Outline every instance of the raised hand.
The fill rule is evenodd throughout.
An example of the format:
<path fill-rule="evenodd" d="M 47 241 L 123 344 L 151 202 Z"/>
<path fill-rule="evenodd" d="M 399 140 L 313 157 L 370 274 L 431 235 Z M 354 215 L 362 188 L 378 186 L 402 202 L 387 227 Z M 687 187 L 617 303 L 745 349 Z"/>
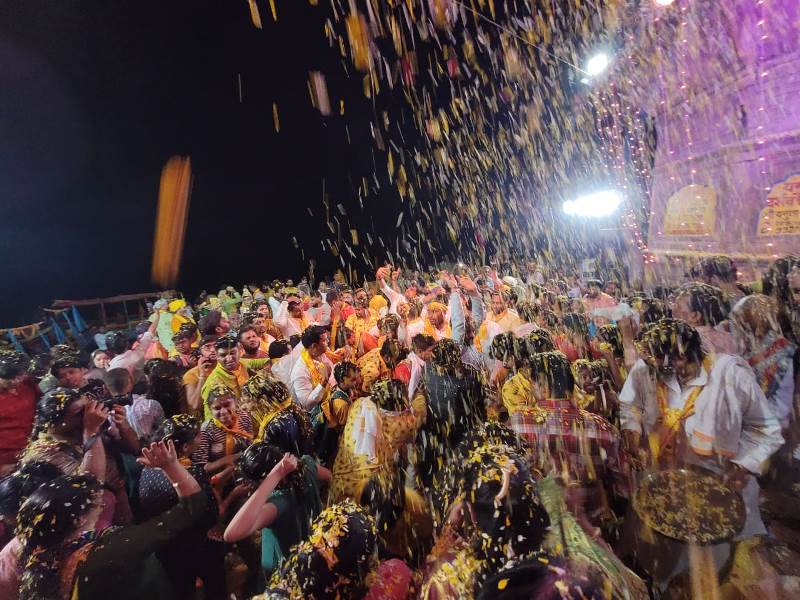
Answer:
<path fill-rule="evenodd" d="M 166 470 L 178 463 L 178 458 L 172 440 L 165 442 L 154 442 L 148 447 L 142 448 L 142 456 L 136 461 L 144 466 L 154 468 L 159 468 Z"/>
<path fill-rule="evenodd" d="M 273 468 L 273 472 L 277 472 L 282 479 L 299 468 L 298 467 L 298 458 L 290 453 L 285 453 L 280 462 Z"/>

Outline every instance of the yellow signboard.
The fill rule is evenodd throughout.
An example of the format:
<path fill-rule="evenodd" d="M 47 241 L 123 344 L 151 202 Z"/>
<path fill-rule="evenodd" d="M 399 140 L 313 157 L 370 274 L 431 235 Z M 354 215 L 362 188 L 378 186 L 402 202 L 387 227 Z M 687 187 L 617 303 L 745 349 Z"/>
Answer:
<path fill-rule="evenodd" d="M 767 206 L 760 211 L 757 230 L 757 236 L 761 237 L 791 235 L 800 235 L 800 173 L 789 177 L 777 185 L 773 186 L 767 198 Z"/>
<path fill-rule="evenodd" d="M 715 230 L 716 214 L 716 190 L 710 186 L 695 184 L 691 184 L 680 189 L 667 200 L 664 218 L 663 234 L 674 236 L 704 236 L 713 234 Z"/>

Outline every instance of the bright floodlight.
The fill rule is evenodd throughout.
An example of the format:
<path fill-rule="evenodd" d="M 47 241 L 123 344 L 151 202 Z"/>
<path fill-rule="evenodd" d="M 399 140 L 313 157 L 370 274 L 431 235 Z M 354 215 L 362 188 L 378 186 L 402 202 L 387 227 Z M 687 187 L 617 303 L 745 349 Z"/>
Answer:
<path fill-rule="evenodd" d="M 605 190 L 578 197 L 577 199 L 565 201 L 562 206 L 565 213 L 571 215 L 582 217 L 597 218 L 609 216 L 615 212 L 621 203 L 622 199 L 619 193 L 613 190 Z"/>
<path fill-rule="evenodd" d="M 673 3 L 675 1 L 673 0 L 655 0 L 656 4 L 663 6 L 667 6 Z"/>
<path fill-rule="evenodd" d="M 604 53 L 598 53 L 589 60 L 586 66 L 586 72 L 591 76 L 596 76 L 603 72 L 609 66 L 609 57 Z"/>

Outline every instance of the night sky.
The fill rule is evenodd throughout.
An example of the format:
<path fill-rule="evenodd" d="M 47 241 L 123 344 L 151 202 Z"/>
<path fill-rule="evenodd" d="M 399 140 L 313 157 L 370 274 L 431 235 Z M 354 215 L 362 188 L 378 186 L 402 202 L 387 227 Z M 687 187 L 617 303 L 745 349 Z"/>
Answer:
<path fill-rule="evenodd" d="M 279 21 L 273 24 L 267 3 L 261 3 L 263 31 L 252 27 L 246 0 L 194 0 L 93 2 L 69 0 L 3 0 L 0 4 L 0 244 L 3 253 L 0 326 L 22 325 L 36 318 L 38 306 L 48 306 L 53 298 L 86 298 L 152 290 L 150 266 L 160 170 L 170 155 L 190 155 L 195 177 L 179 288 L 194 293 L 207 287 L 298 276 L 308 267 L 291 240 L 295 236 L 306 257 L 318 258 L 317 273 L 333 273 L 338 260 L 323 251 L 319 240 L 329 233 L 321 213 L 323 179 L 333 207 L 341 202 L 358 228 L 382 235 L 393 231 L 401 200 L 387 183 L 361 207 L 355 191 L 361 178 L 379 171 L 369 127 L 372 109 L 358 81 L 346 80 L 337 49 L 329 49 L 323 34 L 325 12 L 302 0 L 278 1 Z M 345 116 L 321 117 L 311 104 L 306 83 L 310 69 L 326 73 L 333 107 L 345 100 Z M 279 106 L 281 131 L 274 133 L 272 102 Z M 242 82 L 242 101 L 239 97 L 238 73 Z"/>

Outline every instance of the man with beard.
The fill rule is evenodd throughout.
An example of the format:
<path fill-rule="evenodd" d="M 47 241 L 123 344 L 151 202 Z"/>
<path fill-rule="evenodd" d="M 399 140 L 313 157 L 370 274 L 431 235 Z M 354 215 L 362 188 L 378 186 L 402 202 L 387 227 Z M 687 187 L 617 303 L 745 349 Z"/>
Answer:
<path fill-rule="evenodd" d="M 592 310 L 600 308 L 610 308 L 617 305 L 617 301 L 611 296 L 602 291 L 602 282 L 597 279 L 589 279 L 587 282 L 587 291 L 582 300 L 585 312 L 588 316 L 592 316 Z M 597 316 L 592 319 L 596 327 L 600 327 L 609 323 L 608 318 Z"/>
<path fill-rule="evenodd" d="M 355 312 L 346 319 L 345 323 L 345 327 L 353 331 L 356 337 L 356 347 L 360 356 L 376 347 L 376 341 L 369 333 L 377 324 L 377 314 L 369 310 L 367 292 L 363 289 L 358 289 L 355 293 Z"/>
<path fill-rule="evenodd" d="M 431 354 L 431 360 L 425 367 L 423 383 L 427 399 L 427 415 L 424 424 L 418 433 L 416 446 L 419 454 L 418 472 L 424 487 L 430 490 L 440 484 L 438 477 L 444 465 L 450 461 L 456 448 L 468 434 L 486 420 L 486 411 L 482 378 L 476 370 L 464 364 L 461 359 L 462 350 L 459 344 L 450 339 L 442 339 L 434 345 Z"/>
<path fill-rule="evenodd" d="M 508 298 L 506 294 L 502 292 L 496 291 L 490 295 L 490 304 L 491 312 L 487 314 L 485 319 L 481 325 L 474 341 L 475 346 L 478 351 L 483 351 L 485 342 L 489 340 L 499 333 L 506 333 L 511 332 L 523 324 L 523 323 L 516 311 L 508 308 Z"/>
<path fill-rule="evenodd" d="M 623 445 L 633 465 L 640 468 L 644 462 L 658 469 L 684 467 L 700 468 L 718 475 L 731 487 L 741 492 L 746 508 L 745 525 L 733 541 L 739 541 L 767 533 L 759 511 L 759 487 L 755 477 L 764 472 L 767 461 L 783 444 L 780 425 L 749 366 L 739 357 L 724 354 L 710 355 L 703 352 L 700 335 L 693 327 L 680 320 L 665 318 L 644 329 L 636 346 L 643 358 L 635 363 L 619 396 Z M 659 560 L 650 565 L 646 565 L 658 586 L 665 588 L 671 579 L 688 568 L 686 545 L 677 544 L 658 553 L 659 544 L 666 538 L 659 538 L 656 550 Z M 730 553 L 730 543 L 719 543 L 710 546 L 718 569 Z"/>
<path fill-rule="evenodd" d="M 261 339 L 258 334 L 256 327 L 253 325 L 245 325 L 238 331 L 238 340 L 242 350 L 241 357 L 248 359 L 259 359 L 268 357 L 268 353 L 263 351 L 261 345 Z"/>
<path fill-rule="evenodd" d="M 287 339 L 294 335 L 300 335 L 308 326 L 312 324 L 305 312 L 304 305 L 298 296 L 294 295 L 290 295 L 281 303 L 275 313 L 274 322 L 282 332 L 283 336 Z"/>
<path fill-rule="evenodd" d="M 210 391 L 221 386 L 229 389 L 238 401 L 241 394 L 241 386 L 248 381 L 251 375 L 264 367 L 269 362 L 269 358 L 249 359 L 241 357 L 237 338 L 232 333 L 217 339 L 215 344 L 217 361 L 215 367 L 204 381 L 201 391 L 201 395 L 206 420 L 211 417 L 207 401 Z"/>

